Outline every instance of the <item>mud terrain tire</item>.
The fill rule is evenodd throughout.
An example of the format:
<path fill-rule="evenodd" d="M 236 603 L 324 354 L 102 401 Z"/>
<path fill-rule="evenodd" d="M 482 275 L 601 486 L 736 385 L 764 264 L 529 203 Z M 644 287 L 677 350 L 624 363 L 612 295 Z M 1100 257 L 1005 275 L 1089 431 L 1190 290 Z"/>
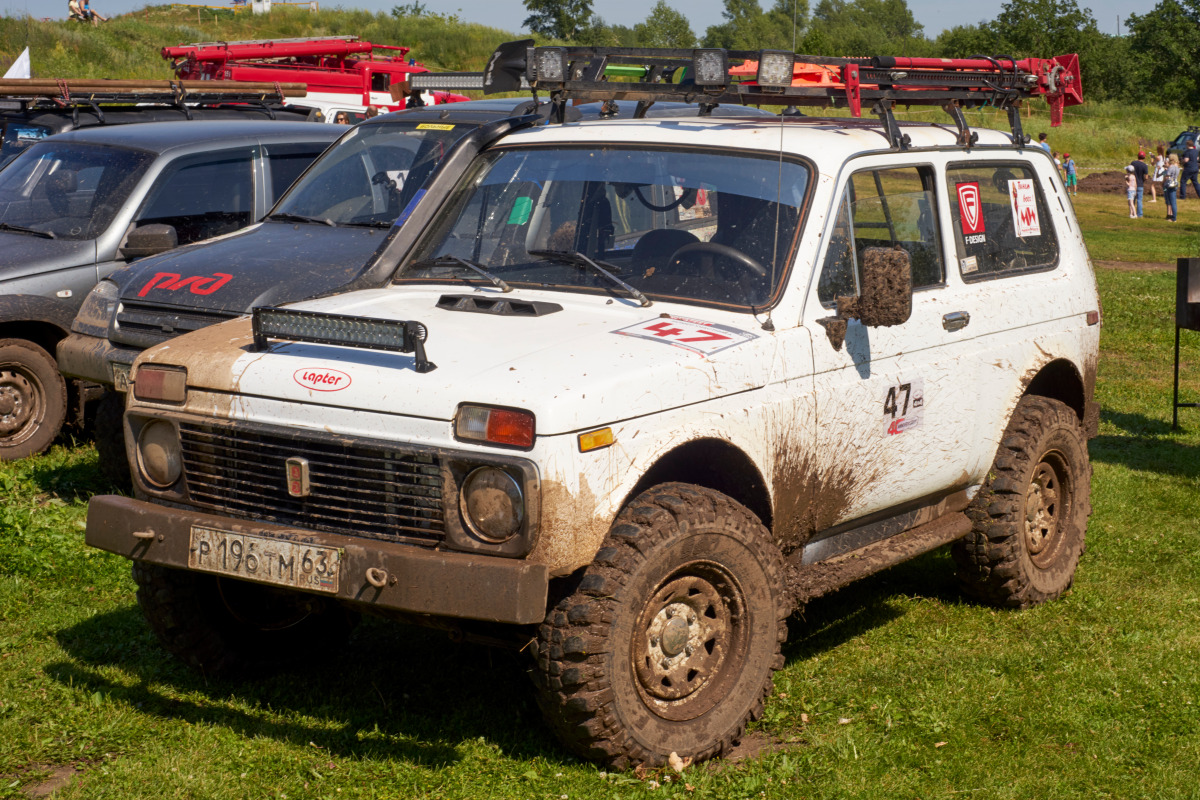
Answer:
<path fill-rule="evenodd" d="M 357 616 L 322 598 L 206 574 L 170 568 L 135 560 L 131 569 L 138 588 L 136 597 L 146 619 L 166 650 L 211 678 L 232 678 L 256 676 L 289 662 L 310 662 L 313 652 L 336 653 L 354 626 Z"/>
<path fill-rule="evenodd" d="M 21 339 L 0 339 L 0 461 L 14 460 L 45 451 L 56 438 L 65 420 L 67 401 L 66 385 L 53 357 L 37 344 Z"/>
<path fill-rule="evenodd" d="M 623 510 L 573 593 L 556 603 L 539 629 L 534 676 L 543 713 L 565 744 L 580 755 L 619 768 L 663 764 L 671 753 L 698 761 L 723 754 L 739 741 L 748 722 L 760 718 L 774 671 L 780 668 L 789 607 L 784 588 L 782 557 L 762 523 L 745 507 L 718 492 L 686 484 L 665 484 L 642 493 Z"/>
<path fill-rule="evenodd" d="M 132 481 L 124 437 L 123 414 L 125 406 L 125 394 L 112 390 L 106 390 L 97 404 L 95 420 L 95 441 L 100 470 L 103 475 L 114 488 L 127 492 L 132 490 Z"/>
<path fill-rule="evenodd" d="M 964 591 L 988 603 L 1002 607 L 1025 608 L 1055 599 L 1070 588 L 1085 542 L 1085 530 L 1091 510 L 1090 501 L 1091 470 L 1085 436 L 1076 414 L 1059 400 L 1029 395 L 1020 400 L 1003 436 L 990 476 L 966 512 L 973 522 L 973 532 L 954 544 L 952 551 Z"/>

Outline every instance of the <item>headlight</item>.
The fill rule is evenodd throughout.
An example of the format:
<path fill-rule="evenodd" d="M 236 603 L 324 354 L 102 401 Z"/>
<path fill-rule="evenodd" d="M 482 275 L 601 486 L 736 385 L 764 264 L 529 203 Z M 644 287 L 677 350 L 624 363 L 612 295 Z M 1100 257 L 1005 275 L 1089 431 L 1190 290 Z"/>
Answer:
<path fill-rule="evenodd" d="M 493 467 L 480 467 L 471 472 L 464 481 L 460 494 L 460 506 L 465 521 L 473 533 L 486 542 L 497 544 L 505 542 L 520 532 L 524 521 L 524 500 L 520 485 L 510 474 L 501 469 Z"/>
<path fill-rule="evenodd" d="M 174 426 L 164 421 L 154 420 L 144 426 L 138 436 L 137 453 L 137 462 L 142 475 L 148 483 L 158 488 L 165 489 L 173 485 L 181 476 L 181 449 L 179 439 Z"/>
<path fill-rule="evenodd" d="M 104 280 L 97 284 L 86 297 L 72 325 L 72 330 L 79 333 L 106 338 L 109 325 L 116 312 L 119 302 L 119 288 L 114 281 Z"/>

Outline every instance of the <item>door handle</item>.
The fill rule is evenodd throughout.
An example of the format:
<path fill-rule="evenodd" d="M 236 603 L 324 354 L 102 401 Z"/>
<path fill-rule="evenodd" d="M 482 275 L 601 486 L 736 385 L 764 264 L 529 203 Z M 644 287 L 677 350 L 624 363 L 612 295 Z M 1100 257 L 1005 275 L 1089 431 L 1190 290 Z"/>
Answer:
<path fill-rule="evenodd" d="M 957 311 L 943 315 L 943 327 L 948 331 L 956 331 L 964 328 L 970 323 L 970 314 L 965 311 Z"/>

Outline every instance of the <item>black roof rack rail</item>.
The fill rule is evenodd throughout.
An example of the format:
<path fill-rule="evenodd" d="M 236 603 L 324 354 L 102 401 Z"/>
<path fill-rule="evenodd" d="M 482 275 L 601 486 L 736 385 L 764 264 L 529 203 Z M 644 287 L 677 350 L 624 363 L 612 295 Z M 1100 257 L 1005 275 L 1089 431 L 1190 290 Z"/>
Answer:
<path fill-rule="evenodd" d="M 286 102 L 290 99 L 303 98 L 307 93 L 307 87 L 301 83 L 166 80 L 157 81 L 85 79 L 71 80 L 39 79 L 0 79 L 0 110 L 26 110 L 36 108 L 72 108 L 89 107 L 99 113 L 99 104 L 161 104 L 177 106 L 229 103 L 262 105 Z"/>

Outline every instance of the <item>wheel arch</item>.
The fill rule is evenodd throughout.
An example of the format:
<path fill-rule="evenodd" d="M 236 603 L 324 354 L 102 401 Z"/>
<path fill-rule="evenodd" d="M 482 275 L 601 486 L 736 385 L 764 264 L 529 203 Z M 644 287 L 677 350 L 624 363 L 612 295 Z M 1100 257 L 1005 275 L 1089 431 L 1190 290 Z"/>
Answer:
<path fill-rule="evenodd" d="M 0 339 L 20 339 L 33 342 L 44 349 L 54 358 L 57 343 L 68 334 L 75 315 L 71 308 L 56 300 L 34 295 L 0 295 Z"/>
<path fill-rule="evenodd" d="M 706 437 L 692 440 L 677 446 L 658 457 L 624 498 L 621 507 L 625 506 L 638 495 L 655 486 L 670 482 L 694 484 L 719 492 L 737 501 L 754 513 L 769 531 L 772 526 L 772 502 L 761 470 L 744 451 L 732 443 L 722 439 Z"/>
<path fill-rule="evenodd" d="M 1039 368 L 1026 383 L 1023 395 L 1032 395 L 1046 397 L 1060 401 L 1073 410 L 1081 423 L 1085 422 L 1087 398 L 1084 380 L 1077 367 L 1069 360 L 1060 358 L 1051 361 Z"/>

